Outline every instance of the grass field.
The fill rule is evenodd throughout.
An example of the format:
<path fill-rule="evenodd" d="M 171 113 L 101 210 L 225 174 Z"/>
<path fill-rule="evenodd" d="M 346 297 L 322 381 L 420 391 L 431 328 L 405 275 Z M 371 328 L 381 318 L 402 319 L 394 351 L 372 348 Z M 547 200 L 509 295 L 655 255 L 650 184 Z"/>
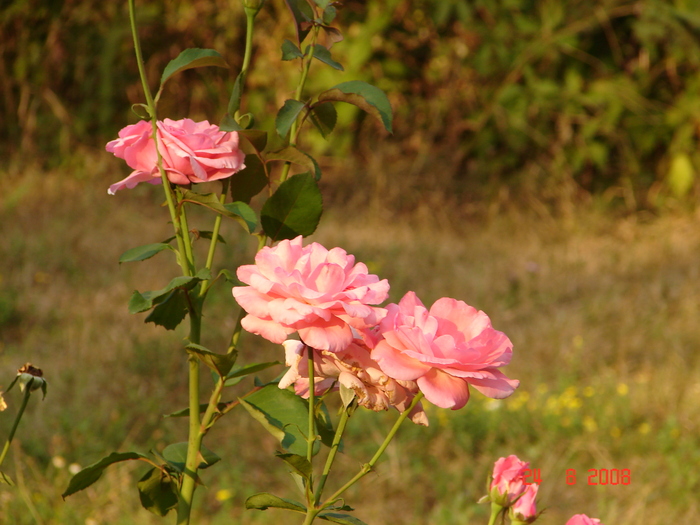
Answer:
<path fill-rule="evenodd" d="M 541 469 L 540 507 L 548 508 L 538 524 L 557 525 L 579 512 L 600 518 L 605 525 L 694 523 L 700 509 L 696 495 L 700 490 L 700 322 L 700 216 L 689 213 L 656 217 L 634 216 L 614 219 L 594 210 L 579 210 L 556 218 L 544 213 L 496 211 L 487 219 L 450 223 L 450 212 L 425 210 L 400 219 L 387 216 L 374 206 L 372 210 L 329 210 L 313 240 L 346 249 L 392 285 L 392 302 L 413 289 L 427 304 L 444 295 L 461 299 L 490 314 L 494 327 L 510 335 L 515 355 L 506 375 L 522 381 L 513 397 L 498 403 L 475 393 L 466 408 L 454 412 L 429 408 L 430 428 L 404 427 L 376 471 L 345 494 L 358 517 L 372 525 L 458 525 L 487 523 L 488 507 L 475 505 L 494 460 L 512 453 Z M 102 154 L 84 165 L 68 166 L 51 173 L 9 166 L 0 178 L 0 384 L 7 385 L 26 360 L 43 369 L 50 385 L 47 399 L 33 397 L 3 470 L 15 478 L 16 488 L 0 487 L 0 522 L 10 524 L 149 524 L 161 521 L 140 508 L 134 483 L 146 469 L 138 464 L 114 467 L 93 487 L 62 502 L 72 463 L 84 466 L 115 450 L 146 452 L 186 438 L 185 421 L 160 417 L 186 405 L 186 358 L 181 348 L 184 326 L 172 333 L 143 322 L 144 315 L 130 316 L 125 306 L 132 291 L 161 288 L 178 269 L 166 254 L 141 263 L 117 265 L 118 256 L 128 248 L 162 240 L 170 235 L 158 187 L 142 187 L 110 197 L 105 189 L 125 172 L 117 162 Z M 214 428 L 205 444 L 225 459 L 202 476 L 208 488 L 198 491 L 198 525 L 299 523 L 278 511 L 244 511 L 245 497 L 265 489 L 283 497 L 295 497 L 282 463 L 272 457 L 278 443 L 242 411 L 233 411 Z M 338 485 L 370 457 L 395 415 L 357 412 L 339 468 Z M 228 286 L 221 286 L 206 306 L 204 345 L 216 350 L 226 344 L 238 312 Z M 231 269 L 252 259 L 254 242 L 241 249 L 239 227 L 227 223 L 217 265 Z M 242 340 L 242 362 L 283 358 L 281 349 L 250 336 Z M 630 469 L 630 485 L 588 485 L 588 469 Z M 0 437 L 5 438 L 20 398 L 17 390 L 6 396 L 11 408 L 0 415 Z M 567 469 L 576 469 L 576 484 L 567 485 Z"/>

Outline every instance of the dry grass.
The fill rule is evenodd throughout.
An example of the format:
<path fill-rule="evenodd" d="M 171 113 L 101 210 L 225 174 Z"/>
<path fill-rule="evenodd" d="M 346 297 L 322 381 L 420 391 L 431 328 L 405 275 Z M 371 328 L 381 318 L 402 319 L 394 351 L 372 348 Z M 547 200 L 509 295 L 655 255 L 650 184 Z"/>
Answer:
<path fill-rule="evenodd" d="M 506 373 L 521 380 L 521 391 L 506 402 L 493 404 L 476 394 L 466 409 L 454 413 L 432 409 L 430 429 L 405 428 L 376 473 L 348 492 L 347 500 L 367 523 L 400 525 L 485 523 L 485 507 L 474 507 L 493 460 L 514 452 L 542 469 L 541 502 L 549 508 L 540 523 L 555 525 L 582 511 L 610 525 L 691 523 L 698 510 L 694 497 L 700 488 L 700 428 L 698 346 L 700 218 L 693 215 L 616 219 L 590 211 L 576 211 L 561 219 L 521 212 L 502 212 L 488 220 L 451 224 L 449 210 L 419 210 L 410 218 L 391 218 L 375 206 L 373 211 L 331 210 L 313 240 L 343 247 L 392 283 L 392 301 L 413 289 L 427 304 L 444 295 L 459 298 L 489 313 L 495 327 L 507 333 L 514 342 L 514 358 Z M 114 450 L 147 450 L 185 439 L 184 422 L 159 417 L 186 403 L 185 360 L 180 346 L 184 331 L 164 332 L 127 313 L 125 305 L 132 290 L 162 286 L 177 270 L 165 253 L 147 262 L 118 266 L 117 257 L 129 247 L 158 241 L 169 235 L 158 192 L 149 186 L 108 198 L 105 187 L 121 175 L 119 163 L 99 157 L 89 165 L 50 174 L 10 168 L 0 179 L 0 370 L 7 384 L 18 366 L 28 360 L 46 370 L 50 394 L 43 403 L 33 399 L 20 429 L 17 446 L 2 469 L 24 482 L 18 489 L 0 488 L 0 513 L 8 523 L 85 524 L 155 524 L 156 519 L 140 509 L 132 481 L 144 469 L 131 466 L 109 470 L 98 484 L 63 503 L 60 498 L 69 476 L 56 457 L 85 465 Z M 261 489 L 292 497 L 284 469 L 270 458 L 276 446 L 244 413 L 222 420 L 207 443 L 226 460 L 205 476 L 210 489 L 199 492 L 203 510 L 197 523 L 288 523 L 280 512 L 254 513 L 241 510 L 244 497 Z M 226 286 L 221 286 L 206 312 L 206 345 L 216 350 L 228 337 L 237 311 Z M 350 472 L 367 457 L 391 415 L 359 414 L 352 433 L 363 439 L 344 454 L 339 469 Z M 253 243 L 237 248 L 237 226 L 228 225 L 219 262 L 230 269 L 250 259 Z M 586 486 L 588 468 L 631 468 L 631 486 Z M 280 356 L 276 348 L 245 338 L 246 362 Z M 580 479 L 574 487 L 565 484 L 566 469 L 576 468 Z M 6 435 L 13 406 L 0 419 L 0 435 Z M 16 392 L 7 399 L 16 407 Z"/>

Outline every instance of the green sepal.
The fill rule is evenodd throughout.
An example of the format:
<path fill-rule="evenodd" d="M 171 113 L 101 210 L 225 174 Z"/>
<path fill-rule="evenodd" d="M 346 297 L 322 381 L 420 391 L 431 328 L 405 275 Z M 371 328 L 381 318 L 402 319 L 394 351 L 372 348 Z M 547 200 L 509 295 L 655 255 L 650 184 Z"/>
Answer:
<path fill-rule="evenodd" d="M 161 470 L 156 468 L 152 468 L 141 478 L 137 484 L 141 503 L 144 508 L 157 515 L 162 517 L 178 505 L 178 498 L 177 485 L 170 474 Z"/>
<path fill-rule="evenodd" d="M 292 42 L 287 39 L 285 39 L 281 47 L 282 53 L 282 60 L 287 61 L 292 60 L 298 58 L 302 58 L 304 55 L 296 45 Z"/>
<path fill-rule="evenodd" d="M 292 472 L 297 474 L 306 480 L 311 479 L 312 473 L 312 467 L 310 462 L 305 457 L 295 454 L 277 452 L 275 455 L 286 463 Z"/>
<path fill-rule="evenodd" d="M 119 259 L 119 263 L 143 261 L 152 257 L 164 250 L 169 249 L 175 252 L 175 250 L 171 245 L 164 243 L 154 243 L 130 249 L 122 254 Z"/>
<path fill-rule="evenodd" d="M 317 517 L 323 520 L 329 521 L 334 523 L 338 523 L 342 525 L 368 525 L 360 519 L 346 514 L 331 512 L 321 512 Z"/>
<path fill-rule="evenodd" d="M 235 349 L 226 354 L 218 354 L 211 351 L 200 345 L 192 343 L 189 343 L 185 348 L 188 353 L 195 355 L 206 365 L 217 373 L 221 378 L 226 377 L 235 363 L 238 355 L 237 351 Z"/>
<path fill-rule="evenodd" d="M 305 103 L 292 99 L 287 99 L 282 108 L 278 111 L 275 122 L 275 128 L 280 137 L 285 138 L 289 132 L 290 129 L 302 110 L 306 107 Z"/>
<path fill-rule="evenodd" d="M 150 109 L 146 104 L 136 103 L 131 106 L 131 111 L 135 114 L 140 118 L 144 120 L 151 120 Z"/>
<path fill-rule="evenodd" d="M 333 130 L 337 122 L 337 112 L 332 102 L 326 102 L 324 103 L 318 103 L 312 106 L 310 116 L 312 122 L 325 139 Z"/>
<path fill-rule="evenodd" d="M 166 461 L 168 465 L 178 472 L 184 472 L 186 465 L 187 452 L 188 446 L 188 442 L 181 442 L 169 445 L 162 451 L 162 456 Z M 198 455 L 199 463 L 196 469 L 205 469 L 219 462 L 222 459 L 216 454 L 202 445 Z"/>
<path fill-rule="evenodd" d="M 213 66 L 227 68 L 229 67 L 223 58 L 217 51 L 210 49 L 191 48 L 182 51 L 178 57 L 170 61 L 164 70 L 161 79 L 161 88 L 167 80 L 176 74 L 185 70 L 200 67 Z"/>
<path fill-rule="evenodd" d="M 273 242 L 285 239 L 292 239 L 299 235 L 306 236 L 310 235 L 317 229 L 323 210 L 322 196 L 314 176 L 308 173 L 292 176 L 281 184 L 277 190 L 265 203 L 261 211 L 261 223 L 264 231 Z"/>
<path fill-rule="evenodd" d="M 325 47 L 317 43 L 314 47 L 314 53 L 313 57 L 339 71 L 344 71 L 343 66 L 332 58 L 330 51 Z M 310 46 L 305 49 L 305 55 L 308 55 L 309 50 Z"/>
<path fill-rule="evenodd" d="M 289 146 L 276 152 L 271 152 L 267 154 L 266 161 L 281 161 L 290 162 L 301 166 L 314 174 L 314 178 L 318 181 L 321 177 L 321 172 L 320 167 L 314 158 L 294 146 Z"/>
<path fill-rule="evenodd" d="M 184 190 L 181 202 L 189 202 L 206 207 L 226 217 L 231 218 L 239 222 L 249 234 L 257 228 L 257 217 L 252 209 L 245 202 L 237 202 L 221 204 L 218 195 L 214 193 L 202 194 L 193 192 L 189 190 Z"/>
<path fill-rule="evenodd" d="M 261 510 L 265 510 L 269 508 L 278 508 L 285 509 L 301 513 L 306 513 L 307 509 L 304 505 L 298 502 L 278 497 L 268 493 L 259 493 L 251 496 L 245 502 L 246 509 L 250 510 L 254 509 Z"/>
<path fill-rule="evenodd" d="M 349 103 L 356 106 L 379 119 L 387 130 L 393 134 L 392 125 L 393 115 L 391 106 L 386 95 L 382 90 L 363 81 L 350 81 L 339 84 L 320 94 L 318 98 L 319 102 L 328 101 L 339 101 Z"/>
<path fill-rule="evenodd" d="M 71 495 L 88 487 L 97 481 L 101 476 L 104 470 L 109 466 L 115 463 L 129 460 L 148 459 L 147 456 L 135 452 L 117 453 L 115 452 L 95 463 L 86 467 L 72 477 L 66 490 L 62 495 L 63 499 Z"/>

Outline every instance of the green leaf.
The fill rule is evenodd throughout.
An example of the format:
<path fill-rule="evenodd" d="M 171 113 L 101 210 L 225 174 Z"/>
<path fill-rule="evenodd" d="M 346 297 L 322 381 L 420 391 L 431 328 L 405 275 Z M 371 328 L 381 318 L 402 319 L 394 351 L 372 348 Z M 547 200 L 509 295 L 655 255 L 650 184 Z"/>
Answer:
<path fill-rule="evenodd" d="M 128 452 L 124 453 L 113 453 L 99 461 L 83 469 L 72 478 L 66 491 L 62 495 L 62 499 L 88 487 L 97 481 L 101 476 L 104 470 L 109 466 L 115 463 L 130 460 L 147 459 L 147 456 L 133 452 Z"/>
<path fill-rule="evenodd" d="M 156 468 L 152 468 L 141 478 L 137 484 L 141 503 L 144 508 L 157 515 L 162 517 L 178 505 L 177 485 L 170 475 Z"/>
<path fill-rule="evenodd" d="M 222 377 L 226 377 L 233 366 L 237 358 L 237 351 L 234 350 L 227 354 L 217 354 L 200 345 L 192 343 L 189 343 L 185 348 L 188 353 L 195 355 L 205 364 L 210 368 L 216 372 Z"/>
<path fill-rule="evenodd" d="M 220 130 L 227 132 L 235 131 L 237 132 L 242 130 L 242 128 L 239 124 L 235 119 L 235 118 L 227 114 L 222 118 L 222 119 L 219 125 Z"/>
<path fill-rule="evenodd" d="M 254 509 L 261 510 L 265 510 L 269 508 L 281 508 L 302 513 L 306 513 L 306 508 L 303 504 L 283 498 L 278 497 L 268 493 L 258 493 L 251 496 L 246 500 L 245 505 L 248 510 Z"/>
<path fill-rule="evenodd" d="M 122 254 L 119 260 L 120 264 L 124 262 L 131 262 L 142 261 L 150 258 L 164 250 L 169 249 L 175 251 L 173 247 L 168 244 L 162 243 L 155 243 L 142 246 L 128 250 Z"/>
<path fill-rule="evenodd" d="M 393 133 L 392 126 L 392 109 L 388 99 L 382 90 L 365 82 L 359 81 L 349 81 L 337 85 L 319 95 L 318 101 L 339 101 L 349 103 L 356 106 L 379 119 L 390 133 Z"/>
<path fill-rule="evenodd" d="M 323 512 L 318 515 L 318 518 L 343 525 L 368 525 L 360 519 L 346 514 L 330 512 Z"/>
<path fill-rule="evenodd" d="M 14 482 L 12 480 L 8 475 L 3 472 L 0 472 L 0 483 L 2 483 L 6 484 L 10 486 L 14 486 Z"/>
<path fill-rule="evenodd" d="M 301 166 L 311 172 L 313 172 L 316 180 L 320 180 L 321 174 L 320 168 L 317 162 L 312 157 L 293 146 L 289 146 L 279 151 L 269 153 L 266 158 L 267 161 L 280 161 L 290 162 Z"/>
<path fill-rule="evenodd" d="M 308 402 L 287 389 L 280 389 L 275 382 L 267 385 L 243 399 L 240 399 L 241 405 L 273 435 L 280 441 L 283 448 L 294 454 L 305 456 L 307 451 L 307 443 L 304 429 L 308 429 Z M 314 455 L 320 450 L 319 442 L 314 442 Z"/>
<path fill-rule="evenodd" d="M 336 8 L 332 5 L 328 5 L 324 10 L 322 16 L 322 20 L 324 25 L 328 25 L 332 23 L 336 16 L 337 12 Z"/>
<path fill-rule="evenodd" d="M 272 362 L 267 362 L 257 363 L 238 368 L 231 371 L 227 374 L 226 379 L 240 378 L 269 368 L 273 366 L 283 364 L 277 360 Z"/>
<path fill-rule="evenodd" d="M 263 164 L 259 157 L 254 154 L 246 155 L 245 163 L 246 167 L 242 170 L 234 174 L 231 178 L 230 188 L 231 198 L 235 201 L 249 203 L 251 199 L 266 187 L 268 183 L 267 175 Z M 255 220 L 257 223 L 257 216 Z"/>
<path fill-rule="evenodd" d="M 222 205 L 217 194 L 213 193 L 203 194 L 193 192 L 189 190 L 184 190 L 183 195 L 182 202 L 189 202 L 206 207 L 222 215 L 235 220 L 239 222 L 249 234 L 257 227 L 257 218 L 254 211 L 244 202 L 235 202 Z"/>
<path fill-rule="evenodd" d="M 318 103 L 311 107 L 311 120 L 314 125 L 320 132 L 325 139 L 333 130 L 337 121 L 337 113 L 334 106 L 330 101 L 325 103 Z"/>
<path fill-rule="evenodd" d="M 186 441 L 169 445 L 162 451 L 162 456 L 168 463 L 172 467 L 179 472 L 184 472 L 186 463 L 188 444 Z M 222 459 L 203 445 L 198 455 L 199 463 L 197 469 L 206 469 Z"/>
<path fill-rule="evenodd" d="M 295 21 L 295 28 L 297 32 L 298 43 L 301 44 L 308 34 L 312 26 L 312 21 L 314 17 L 314 14 L 311 8 L 305 0 L 284 0 L 292 14 Z"/>
<path fill-rule="evenodd" d="M 176 289 L 168 294 L 153 310 L 146 318 L 144 322 L 150 322 L 163 327 L 167 330 L 173 330 L 183 321 L 187 314 L 187 301 L 184 290 Z"/>
<path fill-rule="evenodd" d="M 129 302 L 129 312 L 133 314 L 145 311 L 165 300 L 166 296 L 173 290 L 177 288 L 185 290 L 192 289 L 199 281 L 211 278 L 211 273 L 208 269 L 203 269 L 195 276 L 182 276 L 174 278 L 165 288 L 155 291 L 147 291 L 142 293 L 135 291 L 132 295 Z"/>
<path fill-rule="evenodd" d="M 170 61 L 164 70 L 161 79 L 161 86 L 171 77 L 176 74 L 185 70 L 199 67 L 212 66 L 228 68 L 228 65 L 223 58 L 217 51 L 210 49 L 191 48 L 182 51 L 178 57 Z"/>
<path fill-rule="evenodd" d="M 344 71 L 343 65 L 332 59 L 330 51 L 325 47 L 317 43 L 314 48 L 314 58 L 330 66 L 339 71 Z M 307 47 L 305 54 L 308 54 L 309 47 Z"/>
<path fill-rule="evenodd" d="M 164 415 L 163 417 L 189 417 L 189 408 L 185 408 L 169 414 Z M 208 407 L 208 403 L 204 403 L 199 405 L 199 414 L 204 413 Z M 224 403 L 220 403 L 216 406 L 224 405 Z"/>
<path fill-rule="evenodd" d="M 258 153 L 263 152 L 267 144 L 268 135 L 266 131 L 260 130 L 251 129 L 247 130 L 243 130 L 238 133 L 240 137 L 244 138 L 254 149 Z M 247 154 L 249 154 L 249 151 L 243 151 Z"/>
<path fill-rule="evenodd" d="M 280 137 L 285 138 L 289 132 L 290 128 L 297 118 L 300 112 L 306 107 L 304 103 L 293 99 L 287 99 L 283 106 L 279 111 L 276 117 L 275 128 Z"/>
<path fill-rule="evenodd" d="M 229 101 L 227 110 L 227 114 L 231 119 L 235 119 L 235 113 L 239 110 L 240 106 L 241 96 L 242 90 L 242 86 L 245 79 L 245 74 L 242 70 L 235 80 L 231 95 Z"/>
<path fill-rule="evenodd" d="M 285 39 L 281 47 L 282 51 L 282 60 L 285 61 L 292 60 L 297 58 L 301 58 L 304 56 L 298 47 L 292 42 L 287 39 Z"/>
<path fill-rule="evenodd" d="M 198 237 L 211 240 L 213 235 L 213 231 L 202 230 L 198 230 L 197 233 Z M 219 242 L 223 244 L 227 244 L 224 238 L 219 234 L 218 236 L 217 234 L 217 242 Z"/>
<path fill-rule="evenodd" d="M 299 235 L 308 236 L 314 232 L 319 222 L 323 210 L 322 197 L 317 184 L 312 175 L 306 173 L 293 176 L 282 183 L 275 193 L 266 201 L 261 211 L 261 223 L 265 232 L 272 241 L 295 238 Z"/>
<path fill-rule="evenodd" d="M 286 453 L 276 453 L 276 456 L 286 462 L 292 472 L 296 473 L 306 480 L 310 480 L 312 473 L 312 467 L 309 461 L 304 457 L 299 455 Z"/>

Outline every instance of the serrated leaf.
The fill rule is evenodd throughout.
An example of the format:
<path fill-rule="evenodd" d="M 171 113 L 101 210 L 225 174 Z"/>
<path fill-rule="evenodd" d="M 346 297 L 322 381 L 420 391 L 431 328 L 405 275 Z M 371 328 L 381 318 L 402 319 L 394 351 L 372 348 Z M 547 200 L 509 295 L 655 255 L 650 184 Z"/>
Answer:
<path fill-rule="evenodd" d="M 320 44 L 316 44 L 314 48 L 314 58 L 330 66 L 339 71 L 345 71 L 342 65 L 333 59 L 329 50 Z M 305 53 L 308 54 L 308 46 Z"/>
<path fill-rule="evenodd" d="M 231 198 L 235 201 L 245 203 L 249 203 L 251 199 L 263 190 L 267 186 L 268 182 L 267 175 L 263 163 L 257 155 L 252 154 L 246 156 L 246 167 L 242 170 L 236 173 L 231 177 L 230 190 Z M 257 224 L 257 216 L 255 220 Z"/>
<path fill-rule="evenodd" d="M 162 243 L 153 243 L 128 250 L 121 255 L 119 261 L 120 264 L 126 262 L 133 262 L 142 261 L 150 258 L 164 250 L 169 249 L 175 251 L 173 247 L 168 244 Z"/>
<path fill-rule="evenodd" d="M 188 442 L 181 442 L 169 445 L 162 451 L 162 456 L 168 463 L 172 467 L 179 472 L 183 472 L 185 469 L 187 456 Z M 199 453 L 199 460 L 198 469 L 205 469 L 217 463 L 221 458 L 203 445 Z"/>
<path fill-rule="evenodd" d="M 325 7 L 322 16 L 322 20 L 324 25 L 328 25 L 332 23 L 335 18 L 337 14 L 336 8 L 332 5 L 327 5 L 329 6 Z"/>
<path fill-rule="evenodd" d="M 322 197 L 316 181 L 312 175 L 306 173 L 293 176 L 282 183 L 275 193 L 266 201 L 261 211 L 261 223 L 266 234 L 273 242 L 285 239 L 292 239 L 299 235 L 307 236 L 313 233 L 318 225 L 323 210 Z"/>
<path fill-rule="evenodd" d="M 351 81 L 339 84 L 328 90 L 320 94 L 318 98 L 319 102 L 326 101 L 340 101 L 352 104 L 356 106 L 379 119 L 387 130 L 393 134 L 392 125 L 393 114 L 391 106 L 385 93 L 380 89 L 365 82 L 359 81 Z"/>
<path fill-rule="evenodd" d="M 296 454 L 282 453 L 276 453 L 276 456 L 284 461 L 288 465 L 291 470 L 307 480 L 311 479 L 312 471 L 312 467 L 309 461 L 304 457 Z"/>
<path fill-rule="evenodd" d="M 185 70 L 200 67 L 212 66 L 219 67 L 228 68 L 228 65 L 223 58 L 217 51 L 210 49 L 191 48 L 182 51 L 178 57 L 170 61 L 164 70 L 161 79 L 161 86 L 171 77 L 176 74 Z"/>
<path fill-rule="evenodd" d="M 295 28 L 297 32 L 298 43 L 301 44 L 308 34 L 312 26 L 312 21 L 314 17 L 314 14 L 311 8 L 307 3 L 306 0 L 285 0 L 287 6 L 291 12 L 295 21 Z"/>
<path fill-rule="evenodd" d="M 331 49 L 334 44 L 338 42 L 343 41 L 344 38 L 342 34 L 337 28 L 327 25 L 321 25 L 320 27 L 323 32 L 325 36 L 325 48 Z"/>
<path fill-rule="evenodd" d="M 312 157 L 293 146 L 289 146 L 279 151 L 267 153 L 266 161 L 282 161 L 294 163 L 306 169 L 310 172 L 313 172 L 316 180 L 319 180 L 321 176 L 320 168 L 317 162 Z"/>
<path fill-rule="evenodd" d="M 182 276 L 174 278 L 166 287 L 160 290 L 141 292 L 135 291 L 132 295 L 129 302 L 129 312 L 133 314 L 145 311 L 162 302 L 171 291 L 177 288 L 188 290 L 194 287 L 200 280 L 207 280 L 211 278 L 211 273 L 208 269 L 203 269 L 195 276 Z"/>
<path fill-rule="evenodd" d="M 282 52 L 282 60 L 287 61 L 303 57 L 303 55 L 299 48 L 292 42 L 285 38 L 281 48 Z"/>
<path fill-rule="evenodd" d="M 246 509 L 251 510 L 251 509 L 264 510 L 268 508 L 281 508 L 302 513 L 306 513 L 306 507 L 301 503 L 283 498 L 278 497 L 268 493 L 259 493 L 251 496 L 245 502 Z"/>
<path fill-rule="evenodd" d="M 326 102 L 324 103 L 315 104 L 311 109 L 310 117 L 312 122 L 325 139 L 333 130 L 337 121 L 337 112 L 332 102 Z"/>
<path fill-rule="evenodd" d="M 240 400 L 242 404 L 251 415 L 257 420 L 274 436 L 280 441 L 283 448 L 294 454 L 305 456 L 307 452 L 307 443 L 305 434 L 308 428 L 308 402 L 287 389 L 279 389 L 276 383 L 266 385 L 266 386 Z M 315 441 L 313 453 L 316 454 L 320 449 L 320 444 Z"/>
<path fill-rule="evenodd" d="M 170 475 L 161 471 L 160 469 L 152 468 L 141 478 L 137 484 L 141 503 L 144 508 L 157 515 L 162 517 L 178 505 L 178 497 L 176 484 Z"/>
<path fill-rule="evenodd" d="M 335 523 L 338 523 L 342 525 L 367 525 L 366 523 L 356 517 L 345 514 L 332 512 L 323 512 L 318 515 L 318 518 Z"/>
<path fill-rule="evenodd" d="M 143 322 L 150 322 L 163 327 L 167 330 L 173 330 L 183 321 L 187 314 L 187 301 L 183 290 L 177 289 L 172 291 L 160 302 L 155 307 Z"/>
<path fill-rule="evenodd" d="M 199 230 L 198 229 L 197 234 L 198 237 L 211 240 L 213 235 L 212 231 L 203 230 Z M 218 236 L 217 234 L 217 242 L 219 242 L 223 244 L 227 244 L 224 238 L 219 234 Z"/>
<path fill-rule="evenodd" d="M 97 481 L 101 476 L 104 470 L 112 464 L 129 460 L 147 459 L 147 456 L 133 452 L 128 452 L 124 453 L 113 453 L 97 462 L 83 469 L 72 477 L 66 490 L 61 496 L 64 498 L 88 487 Z"/>
<path fill-rule="evenodd" d="M 285 138 L 289 132 L 291 127 L 301 112 L 305 107 L 305 103 L 292 99 L 287 99 L 283 106 L 279 111 L 276 117 L 275 128 L 280 137 Z"/>
<path fill-rule="evenodd" d="M 238 355 L 235 350 L 227 354 L 218 354 L 211 351 L 200 345 L 192 343 L 189 343 L 185 348 L 188 353 L 196 355 L 203 363 L 216 372 L 222 377 L 226 377 L 226 376 L 234 365 Z"/>
<path fill-rule="evenodd" d="M 249 365 L 232 370 L 227 374 L 226 379 L 230 379 L 235 378 L 242 377 L 264 370 L 273 366 L 283 364 L 278 361 L 274 361 L 270 362 L 257 363 Z"/>
<path fill-rule="evenodd" d="M 250 130 L 243 130 L 238 133 L 240 137 L 244 138 L 254 149 L 258 153 L 263 152 L 267 144 L 268 135 L 266 131 L 262 130 L 248 129 Z M 248 154 L 248 151 L 243 151 Z"/>
<path fill-rule="evenodd" d="M 244 202 L 239 202 L 227 203 L 222 205 L 219 199 L 219 196 L 213 193 L 203 194 L 193 192 L 189 190 L 184 190 L 183 195 L 182 202 L 189 202 L 206 207 L 222 215 L 235 220 L 241 224 L 249 234 L 257 227 L 257 218 L 254 211 Z"/>

